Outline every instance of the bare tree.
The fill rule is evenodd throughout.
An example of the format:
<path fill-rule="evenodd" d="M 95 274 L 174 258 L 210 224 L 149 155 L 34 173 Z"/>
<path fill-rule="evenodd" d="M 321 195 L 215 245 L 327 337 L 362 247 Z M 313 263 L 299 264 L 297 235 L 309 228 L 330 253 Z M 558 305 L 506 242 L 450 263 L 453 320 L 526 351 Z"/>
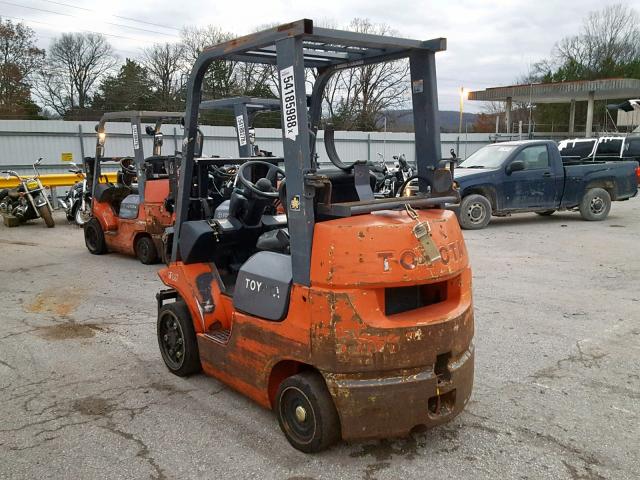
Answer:
<path fill-rule="evenodd" d="M 170 110 L 176 107 L 178 103 L 178 95 L 183 86 L 183 79 L 187 77 L 183 76 L 185 46 L 181 44 L 164 43 L 166 44 L 156 44 L 152 47 L 143 50 L 142 60 L 142 64 L 147 70 L 156 89 L 159 103 L 159 108 L 163 110 Z"/>
<path fill-rule="evenodd" d="M 72 33 L 65 34 L 53 41 L 50 47 L 45 66 L 38 84 L 38 95 L 44 105 L 51 108 L 58 114 L 63 116 L 72 110 L 82 110 L 90 107 L 91 97 L 101 79 L 115 67 L 118 60 L 112 47 L 103 35 L 91 33 Z"/>
<path fill-rule="evenodd" d="M 578 35 L 566 37 L 556 44 L 553 54 L 553 62 L 543 62 L 537 65 L 538 73 L 544 73 L 550 71 L 555 67 L 564 67 L 567 76 L 578 76 L 585 79 L 596 78 L 616 73 L 616 67 L 629 64 L 640 59 L 640 17 L 637 11 L 624 4 L 615 4 L 606 7 L 600 11 L 590 12 L 584 20 L 581 31 Z"/>
<path fill-rule="evenodd" d="M 408 103 L 408 78 L 409 66 L 406 60 L 395 61 L 363 66 L 342 71 L 334 76 L 329 82 L 325 91 L 324 98 L 325 105 L 329 118 L 343 129 L 375 130 L 384 111 L 389 109 L 400 108 Z M 394 34 L 387 24 L 375 24 L 367 19 L 356 18 L 348 25 L 347 29 L 361 33 L 384 35 Z"/>
<path fill-rule="evenodd" d="M 44 56 L 44 50 L 38 49 L 35 45 L 35 34 L 33 30 L 21 23 L 15 24 L 9 20 L 4 21 L 0 20 L 0 115 L 7 116 L 24 115 L 29 108 L 37 110 L 36 106 L 31 101 L 31 84 L 35 71 L 41 67 Z"/>

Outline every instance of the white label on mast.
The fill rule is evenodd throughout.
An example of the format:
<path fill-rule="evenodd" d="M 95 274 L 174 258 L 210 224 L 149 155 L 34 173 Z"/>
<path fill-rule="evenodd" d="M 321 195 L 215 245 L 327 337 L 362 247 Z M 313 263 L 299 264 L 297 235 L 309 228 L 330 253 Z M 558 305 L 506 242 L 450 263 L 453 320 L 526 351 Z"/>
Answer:
<path fill-rule="evenodd" d="M 298 125 L 298 118 L 295 85 L 294 68 L 291 66 L 280 71 L 281 90 L 282 100 L 283 123 L 285 130 L 285 138 L 295 141 L 299 132 Z"/>
<path fill-rule="evenodd" d="M 236 118 L 237 132 L 239 143 L 240 146 L 244 146 L 247 144 L 246 129 L 245 130 L 244 116 L 239 114 Z"/>

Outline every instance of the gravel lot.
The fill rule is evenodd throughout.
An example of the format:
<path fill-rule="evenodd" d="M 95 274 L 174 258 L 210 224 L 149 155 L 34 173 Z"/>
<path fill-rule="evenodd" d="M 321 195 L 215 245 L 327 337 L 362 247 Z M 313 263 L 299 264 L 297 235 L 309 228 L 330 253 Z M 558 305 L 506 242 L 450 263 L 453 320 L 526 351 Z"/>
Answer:
<path fill-rule="evenodd" d="M 0 226 L 0 271 L 2 275 L 2 321 L 0 325 L 0 479 L 66 478 L 155 479 L 220 478 L 295 479 L 500 478 L 637 479 L 640 466 L 640 199 L 614 204 L 610 218 L 602 223 L 583 222 L 576 213 L 561 213 L 545 219 L 532 214 L 497 219 L 484 231 L 465 233 L 473 267 L 476 322 L 476 372 L 474 393 L 466 411 L 452 423 L 403 440 L 344 444 L 312 457 L 292 450 L 281 433 L 274 416 L 215 380 L 201 375 L 181 380 L 164 369 L 155 338 L 155 294 L 161 287 L 155 268 L 118 255 L 91 256 L 84 247 L 82 231 L 57 215 L 58 227 L 49 231 L 39 222 L 13 229 Z"/>

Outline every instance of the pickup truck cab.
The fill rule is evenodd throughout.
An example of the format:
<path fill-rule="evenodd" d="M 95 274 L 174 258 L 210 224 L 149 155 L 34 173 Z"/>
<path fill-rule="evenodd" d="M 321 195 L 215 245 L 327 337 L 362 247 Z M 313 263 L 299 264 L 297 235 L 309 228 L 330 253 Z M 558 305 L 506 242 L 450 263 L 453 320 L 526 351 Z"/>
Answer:
<path fill-rule="evenodd" d="M 564 163 L 555 142 L 547 140 L 497 143 L 483 147 L 460 164 L 455 172 L 455 183 L 462 196 L 458 216 L 461 226 L 466 229 L 480 229 L 488 226 L 492 215 L 505 216 L 514 213 L 533 212 L 543 215 L 550 215 L 559 210 L 578 210 L 584 219 L 592 221 L 604 220 L 608 216 L 612 201 L 627 200 L 637 194 L 638 161 L 601 162 L 590 160 Z"/>

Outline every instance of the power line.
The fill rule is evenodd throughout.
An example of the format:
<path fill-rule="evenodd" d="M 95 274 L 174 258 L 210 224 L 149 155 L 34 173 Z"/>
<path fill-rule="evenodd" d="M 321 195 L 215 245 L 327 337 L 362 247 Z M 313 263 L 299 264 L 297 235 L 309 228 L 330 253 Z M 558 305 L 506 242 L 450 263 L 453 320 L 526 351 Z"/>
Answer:
<path fill-rule="evenodd" d="M 139 23 L 177 31 L 180 33 L 181 29 L 174 27 L 140 20 L 133 18 L 124 16 L 116 15 L 109 15 L 114 17 Z M 101 13 L 96 10 L 74 5 L 69 4 L 52 0 L 40 0 L 50 3 L 54 4 L 82 10 L 90 12 Z"/>
<path fill-rule="evenodd" d="M 153 41 L 149 39 L 144 39 L 142 38 L 138 39 L 130 37 L 107 33 L 91 30 L 79 29 L 77 30 L 81 32 L 92 33 L 98 33 L 110 37 L 135 41 L 136 42 L 149 42 L 153 43 Z M 2 17 L 11 18 L 15 20 L 19 20 L 24 22 L 35 23 L 47 26 L 54 28 L 57 32 L 62 32 L 58 25 L 31 19 L 27 19 L 8 15 L 0 15 Z M 121 49 L 117 49 L 122 52 L 129 53 L 136 55 L 140 55 L 140 52 L 134 52 Z M 45 38 L 55 39 L 56 38 L 43 36 Z M 1 1 L 0 3 L 7 3 Z"/>
<path fill-rule="evenodd" d="M 47 13 L 68 17 L 75 18 L 83 18 L 76 15 L 54 11 L 54 10 L 45 9 L 18 4 L 1 0 L 0 3 L 12 6 Z M 103 22 L 105 24 L 123 28 L 127 28 L 144 32 L 157 34 L 165 36 L 172 38 L 178 38 L 174 35 L 165 33 L 126 25 L 109 22 Z"/>

